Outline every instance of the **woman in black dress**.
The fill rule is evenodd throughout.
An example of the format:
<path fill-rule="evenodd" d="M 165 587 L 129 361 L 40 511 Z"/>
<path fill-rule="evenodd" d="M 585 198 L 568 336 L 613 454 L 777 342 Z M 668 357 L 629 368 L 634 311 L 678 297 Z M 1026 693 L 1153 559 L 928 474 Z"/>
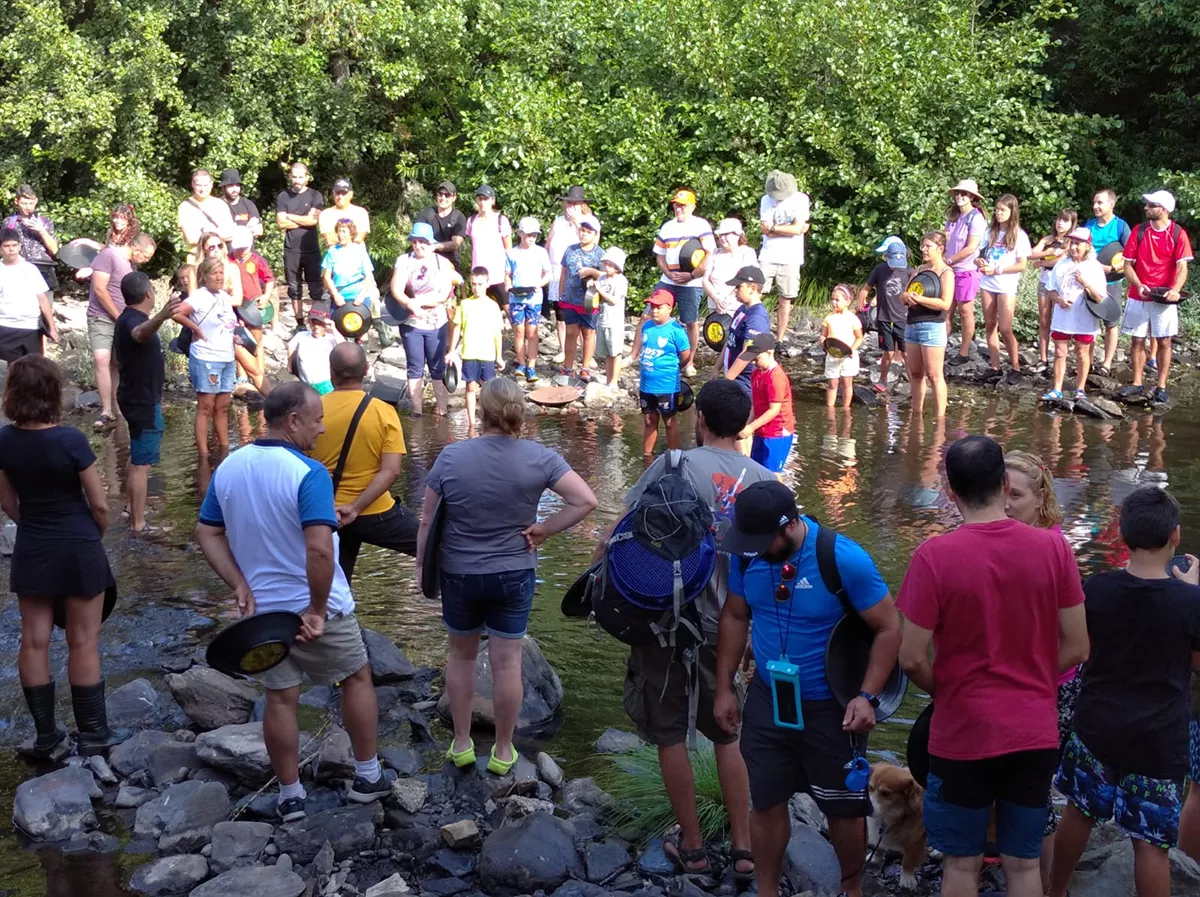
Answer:
<path fill-rule="evenodd" d="M 105 592 L 115 584 L 102 541 L 108 518 L 107 499 L 91 448 L 81 431 L 60 425 L 62 376 L 55 362 L 40 356 L 27 356 L 10 364 L 3 399 L 3 412 L 13 423 L 0 430 L 0 506 L 19 525 L 11 565 L 10 590 L 18 596 L 23 629 L 17 667 L 37 733 L 32 754 L 43 759 L 59 757 L 68 749 L 66 735 L 55 723 L 55 682 L 51 679 L 48 652 L 57 604 L 64 613 L 69 654 L 68 670 L 81 754 L 97 754 L 129 737 L 130 732 L 108 728 L 98 646 Z"/>

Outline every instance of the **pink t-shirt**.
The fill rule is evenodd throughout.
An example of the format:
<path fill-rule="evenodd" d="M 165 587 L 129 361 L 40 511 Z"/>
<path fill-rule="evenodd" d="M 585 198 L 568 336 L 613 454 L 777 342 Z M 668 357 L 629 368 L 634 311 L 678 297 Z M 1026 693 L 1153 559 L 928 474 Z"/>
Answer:
<path fill-rule="evenodd" d="M 1084 598 L 1075 557 L 1061 534 L 1031 527 L 1013 519 L 983 524 L 964 524 L 952 532 L 926 540 L 915 552 L 899 592 L 897 606 L 916 626 L 933 631 L 935 702 L 929 749 L 931 755 L 950 760 L 978 760 L 1026 750 L 1059 748 L 1057 700 L 1059 637 L 1058 610 L 1082 604 Z"/>
<path fill-rule="evenodd" d="M 471 238 L 472 254 L 472 267 L 485 267 L 489 273 L 489 285 L 504 283 L 507 270 L 507 249 L 504 244 L 503 239 L 512 237 L 512 228 L 508 218 L 502 214 L 494 212 L 485 219 L 476 213 L 467 221 L 466 234 Z"/>

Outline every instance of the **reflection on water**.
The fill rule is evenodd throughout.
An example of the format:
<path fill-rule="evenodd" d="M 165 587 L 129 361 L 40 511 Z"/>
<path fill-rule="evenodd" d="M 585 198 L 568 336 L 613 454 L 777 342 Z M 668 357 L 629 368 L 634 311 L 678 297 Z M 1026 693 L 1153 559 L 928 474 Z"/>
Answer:
<path fill-rule="evenodd" d="M 1169 481 L 1183 508 L 1184 550 L 1195 550 L 1200 473 L 1194 448 L 1200 438 L 1200 424 L 1183 408 L 1164 418 L 1145 415 L 1129 420 L 1101 422 L 1037 411 L 1032 399 L 959 392 L 945 421 L 912 419 L 906 409 L 887 408 L 826 411 L 817 392 L 798 391 L 795 404 L 797 444 L 785 475 L 805 511 L 860 542 L 875 559 L 893 592 L 898 590 L 908 559 L 920 541 L 956 525 L 957 515 L 941 484 L 946 444 L 967 433 L 987 433 L 1007 448 L 1037 452 L 1051 468 L 1066 515 L 1063 530 L 1075 548 L 1084 576 L 1124 561 L 1112 509 L 1139 483 Z M 528 434 L 560 452 L 596 491 L 601 509 L 577 529 L 550 539 L 542 550 L 531 630 L 565 683 L 564 725 L 548 748 L 568 761 L 569 774 L 586 774 L 593 766 L 589 745 L 606 726 L 629 727 L 621 705 L 624 651 L 611 637 L 597 638 L 593 629 L 562 617 L 557 607 L 564 590 L 587 566 L 597 535 L 621 512 L 623 494 L 641 472 L 641 418 L 604 414 L 542 415 L 530 421 Z M 362 621 L 402 643 L 414 662 L 442 666 L 447 648 L 438 605 L 420 596 L 411 559 L 365 545 L 356 572 L 354 591 Z M 196 553 L 174 557 L 121 551 L 115 559 L 124 592 L 167 604 L 185 600 L 202 613 L 227 614 L 231 601 Z M 197 467 L 191 432 L 191 405 L 169 408 L 163 462 L 151 480 L 151 492 L 180 544 L 189 538 L 201 494 L 212 474 L 209 466 Z M 463 412 L 445 418 L 402 419 L 409 453 L 394 494 L 411 507 L 420 507 L 424 477 L 442 446 L 466 437 Z M 128 442 L 120 434 L 92 439 L 114 502 L 120 494 Z M 902 755 L 907 728 L 925 700 L 913 691 L 897 716 L 872 737 L 872 748 Z M 165 594 L 162 562 L 176 566 L 193 587 L 188 596 Z M 256 413 L 243 414 L 233 432 L 246 439 L 261 426 Z M 693 411 L 683 420 L 684 446 L 692 445 Z M 550 514 L 559 499 L 548 493 L 540 513 Z M 207 582 L 208 593 L 197 601 L 194 582 Z"/>

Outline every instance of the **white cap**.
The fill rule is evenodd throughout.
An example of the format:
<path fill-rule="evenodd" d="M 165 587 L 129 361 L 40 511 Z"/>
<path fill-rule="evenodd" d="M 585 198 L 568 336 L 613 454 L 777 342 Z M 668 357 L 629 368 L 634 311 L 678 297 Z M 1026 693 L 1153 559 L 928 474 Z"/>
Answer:
<path fill-rule="evenodd" d="M 252 247 L 254 241 L 253 234 L 249 227 L 243 226 L 234 226 L 230 241 L 231 249 L 236 250 L 248 248 Z"/>
<path fill-rule="evenodd" d="M 1143 199 L 1147 202 L 1162 206 L 1168 213 L 1172 213 L 1176 207 L 1176 201 L 1173 195 L 1169 191 L 1163 190 L 1153 192 L 1143 195 Z"/>
<path fill-rule="evenodd" d="M 541 223 L 535 218 L 531 216 L 527 216 L 520 219 L 518 223 L 518 232 L 526 234 L 541 234 Z"/>
<path fill-rule="evenodd" d="M 618 247 L 611 247 L 604 252 L 601 262 L 609 262 L 616 266 L 619 271 L 623 273 L 626 260 L 626 254 L 624 250 Z"/>
<path fill-rule="evenodd" d="M 729 234 L 744 235 L 744 229 L 742 224 L 737 218 L 725 218 L 720 221 L 714 231 L 714 234 L 718 236 Z"/>

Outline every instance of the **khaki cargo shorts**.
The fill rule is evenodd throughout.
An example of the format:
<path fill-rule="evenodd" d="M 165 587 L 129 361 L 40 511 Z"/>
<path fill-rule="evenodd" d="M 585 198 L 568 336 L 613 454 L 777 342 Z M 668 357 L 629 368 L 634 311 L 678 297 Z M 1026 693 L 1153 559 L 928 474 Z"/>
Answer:
<path fill-rule="evenodd" d="M 675 659 L 675 651 L 655 646 L 632 648 L 628 661 L 624 690 L 624 706 L 640 737 L 646 742 L 663 748 L 684 743 L 688 735 L 689 697 L 687 690 L 688 672 L 683 663 Z M 739 735 L 727 733 L 714 719 L 714 704 L 716 692 L 716 652 L 713 647 L 704 646 L 698 649 L 697 662 L 699 669 L 699 694 L 696 729 L 717 745 L 736 743 Z M 735 682 L 734 692 L 740 707 L 745 691 L 741 682 Z"/>
<path fill-rule="evenodd" d="M 295 644 L 288 656 L 281 664 L 257 677 L 266 689 L 274 691 L 286 690 L 301 685 L 305 673 L 317 685 L 332 685 L 343 681 L 361 670 L 369 662 L 360 627 L 354 614 L 334 616 L 328 619 L 322 636 L 315 641 Z"/>

